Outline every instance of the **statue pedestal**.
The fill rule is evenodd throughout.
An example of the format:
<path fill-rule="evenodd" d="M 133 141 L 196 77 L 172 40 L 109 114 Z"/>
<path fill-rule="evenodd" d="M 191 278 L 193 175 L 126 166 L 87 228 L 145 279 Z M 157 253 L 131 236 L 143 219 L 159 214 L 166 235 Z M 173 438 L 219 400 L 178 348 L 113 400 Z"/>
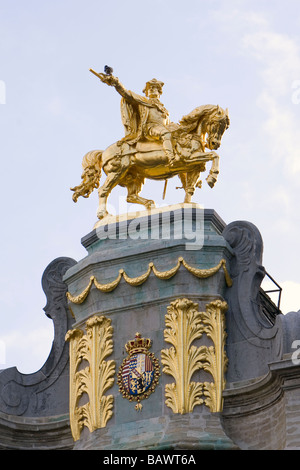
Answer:
<path fill-rule="evenodd" d="M 263 242 L 258 230 L 251 222 L 237 221 L 226 225 L 213 210 L 203 210 L 200 206 L 182 204 L 151 212 L 146 211 L 98 222 L 95 228 L 81 240 L 87 251 L 87 256 L 79 262 L 69 258 L 57 258 L 50 263 L 43 274 L 42 283 L 47 299 L 44 313 L 54 321 L 54 339 L 52 349 L 43 367 L 36 374 L 22 374 L 15 368 L 4 369 L 0 375 L 0 447 L 6 449 L 57 449 L 146 450 L 249 449 L 264 450 L 299 449 L 300 436 L 299 399 L 300 394 L 299 351 L 295 349 L 300 336 L 299 311 L 283 315 L 260 285 L 266 272 L 262 264 Z"/>
<path fill-rule="evenodd" d="M 181 204 L 154 211 L 146 211 L 97 223 L 92 231 L 81 240 L 89 255 L 68 270 L 64 278 L 68 288 L 69 306 L 74 317 L 74 325 L 67 335 L 70 346 L 70 421 L 76 449 L 224 449 L 237 448 L 224 432 L 221 423 L 223 375 L 226 368 L 226 355 L 224 350 L 225 324 L 209 325 L 212 317 L 224 319 L 226 310 L 226 292 L 231 284 L 228 268 L 232 254 L 232 249 L 221 234 L 225 225 L 215 211 L 203 209 L 195 204 Z M 218 362 L 214 378 L 206 366 L 210 353 Z M 138 331 L 144 342 L 142 347 L 132 343 Z"/>

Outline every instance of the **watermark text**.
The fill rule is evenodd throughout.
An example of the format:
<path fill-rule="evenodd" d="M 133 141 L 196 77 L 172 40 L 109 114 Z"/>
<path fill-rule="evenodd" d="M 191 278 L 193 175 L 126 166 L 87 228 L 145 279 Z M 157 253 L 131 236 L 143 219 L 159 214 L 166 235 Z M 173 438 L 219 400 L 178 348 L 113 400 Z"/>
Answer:
<path fill-rule="evenodd" d="M 0 104 L 6 104 L 6 85 L 4 81 L 2 80 L 0 80 Z"/>
<path fill-rule="evenodd" d="M 184 208 L 178 208 L 171 209 L 165 208 L 159 208 L 151 209 L 146 212 L 142 212 L 132 217 L 127 212 L 127 217 L 118 217 L 116 216 L 104 221 L 96 226 L 96 233 L 99 240 L 110 239 L 117 239 L 122 240 L 126 239 L 135 240 L 184 240 L 186 250 L 199 250 L 203 247 L 204 241 L 204 210 L 200 205 L 196 210 L 194 204 L 185 204 Z"/>
<path fill-rule="evenodd" d="M 291 359 L 294 365 L 300 365 L 300 340 L 294 340 L 291 347 L 293 349 L 295 349 L 291 357 Z"/>
<path fill-rule="evenodd" d="M 292 84 L 292 89 L 294 90 L 292 94 L 292 103 L 297 105 L 300 104 L 300 79 L 298 80 L 294 80 Z"/>

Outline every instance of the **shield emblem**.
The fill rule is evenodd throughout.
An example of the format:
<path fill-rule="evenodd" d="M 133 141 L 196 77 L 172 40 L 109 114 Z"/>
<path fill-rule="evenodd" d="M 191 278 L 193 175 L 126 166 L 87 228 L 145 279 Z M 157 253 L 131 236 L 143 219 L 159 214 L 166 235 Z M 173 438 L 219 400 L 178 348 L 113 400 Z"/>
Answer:
<path fill-rule="evenodd" d="M 153 391 L 158 382 L 159 372 L 159 364 L 153 353 L 148 352 L 151 345 L 151 340 L 149 339 L 141 338 L 141 334 L 137 333 L 134 340 L 128 342 L 125 347 L 129 354 L 129 355 L 123 362 L 120 368 L 118 376 L 118 382 L 120 391 L 124 397 L 131 401 L 134 400 L 139 402 L 143 399 L 148 397 Z M 141 409 L 142 405 L 138 403 L 135 409 Z"/>
<path fill-rule="evenodd" d="M 122 372 L 122 380 L 124 387 L 131 395 L 138 395 L 143 393 L 147 391 L 151 385 L 153 381 L 154 375 L 154 366 L 151 359 L 146 353 L 142 353 L 132 355 L 125 363 Z"/>

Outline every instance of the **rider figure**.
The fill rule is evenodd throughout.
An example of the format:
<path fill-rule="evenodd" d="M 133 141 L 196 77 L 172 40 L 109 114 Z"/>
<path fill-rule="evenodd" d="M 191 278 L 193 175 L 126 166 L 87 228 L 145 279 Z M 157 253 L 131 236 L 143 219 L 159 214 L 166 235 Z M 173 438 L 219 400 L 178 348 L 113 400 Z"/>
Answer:
<path fill-rule="evenodd" d="M 105 83 L 114 87 L 122 97 L 121 108 L 122 120 L 125 128 L 126 136 L 118 143 L 126 142 L 131 145 L 139 141 L 144 137 L 151 140 L 161 140 L 165 154 L 167 157 L 170 166 L 174 166 L 179 159 L 177 155 L 174 154 L 172 142 L 172 136 L 171 131 L 176 129 L 177 125 L 169 122 L 169 113 L 159 99 L 162 93 L 163 82 L 153 79 L 147 82 L 143 91 L 147 97 L 141 96 L 127 89 L 119 82 L 118 78 L 112 75 L 98 74 L 99 78 Z"/>

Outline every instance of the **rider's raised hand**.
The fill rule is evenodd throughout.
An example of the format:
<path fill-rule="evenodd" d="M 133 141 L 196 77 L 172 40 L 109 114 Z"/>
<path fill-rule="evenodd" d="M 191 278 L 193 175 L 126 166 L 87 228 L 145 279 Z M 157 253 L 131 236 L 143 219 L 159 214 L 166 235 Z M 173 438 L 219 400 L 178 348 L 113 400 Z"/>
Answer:
<path fill-rule="evenodd" d="M 110 86 L 114 86 L 118 83 L 118 79 L 112 75 L 108 75 L 101 73 L 98 74 L 98 75 L 100 79 L 103 83 L 105 83 Z"/>

